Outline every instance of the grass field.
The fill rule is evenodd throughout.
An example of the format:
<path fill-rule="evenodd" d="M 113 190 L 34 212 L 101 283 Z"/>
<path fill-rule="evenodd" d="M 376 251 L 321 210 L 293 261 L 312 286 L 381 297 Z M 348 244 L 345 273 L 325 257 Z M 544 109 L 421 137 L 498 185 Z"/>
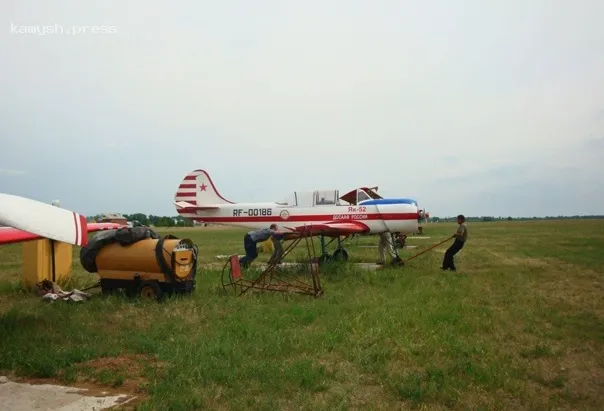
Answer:
<path fill-rule="evenodd" d="M 236 409 L 515 409 L 603 409 L 604 394 L 604 220 L 567 221 L 470 223 L 468 244 L 457 257 L 458 273 L 443 273 L 438 267 L 448 243 L 411 261 L 404 268 L 364 271 L 353 267 L 324 272 L 321 276 L 325 292 L 322 297 L 260 293 L 241 296 L 225 295 L 219 284 L 220 270 L 199 269 L 195 294 L 158 303 L 131 301 L 119 296 L 104 298 L 100 295 L 85 303 L 44 303 L 40 298 L 20 290 L 20 245 L 0 247 L 0 369 L 5 374 L 36 381 L 43 379 L 138 394 L 136 406 L 143 410 Z M 216 262 L 214 255 L 243 253 L 243 230 L 202 228 L 169 231 L 175 236 L 191 238 L 198 244 L 203 262 Z M 423 232 L 429 239 L 408 238 L 407 244 L 419 247 L 402 252 L 406 257 L 453 234 L 455 224 L 428 224 Z M 352 261 L 376 262 L 378 249 L 360 246 L 377 245 L 377 238 L 364 238 L 347 246 Z M 74 251 L 74 285 L 80 288 L 96 283 L 96 276 L 83 271 L 78 260 L 79 248 Z M 269 258 L 261 253 L 258 262 Z"/>

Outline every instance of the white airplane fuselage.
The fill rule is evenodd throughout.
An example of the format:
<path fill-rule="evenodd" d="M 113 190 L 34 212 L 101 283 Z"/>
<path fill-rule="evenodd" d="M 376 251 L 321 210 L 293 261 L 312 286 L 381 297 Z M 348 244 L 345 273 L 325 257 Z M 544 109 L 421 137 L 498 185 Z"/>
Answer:
<path fill-rule="evenodd" d="M 373 194 L 373 198 L 363 189 L 354 190 L 343 197 L 345 201 L 340 198 L 338 190 L 316 190 L 312 192 L 294 192 L 292 198 L 283 203 L 271 202 L 255 202 L 235 203 L 224 198 L 217 190 L 208 173 L 203 170 L 195 170 L 184 177 L 175 194 L 174 201 L 176 209 L 180 216 L 200 222 L 247 228 L 251 230 L 267 228 L 275 222 L 281 230 L 296 229 L 306 226 L 327 225 L 332 235 L 338 230 L 345 232 L 352 226 L 351 233 L 375 234 L 385 232 L 406 234 L 419 232 L 419 209 L 417 203 L 410 199 L 387 199 Z"/>
<path fill-rule="evenodd" d="M 334 205 L 309 207 L 287 206 L 274 203 L 237 203 L 235 204 L 221 204 L 220 208 L 211 210 L 187 210 L 179 211 L 180 215 L 199 222 L 233 226 L 252 229 L 268 228 L 274 222 L 281 228 L 285 229 L 308 225 L 337 222 L 349 222 L 361 224 L 367 227 L 367 234 L 386 232 L 414 233 L 418 231 L 418 207 L 413 204 Z"/>

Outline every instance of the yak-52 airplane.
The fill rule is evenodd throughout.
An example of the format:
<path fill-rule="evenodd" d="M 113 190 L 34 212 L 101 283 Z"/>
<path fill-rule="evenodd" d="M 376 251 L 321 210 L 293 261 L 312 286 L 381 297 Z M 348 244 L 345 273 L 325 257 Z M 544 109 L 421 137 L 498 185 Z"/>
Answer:
<path fill-rule="evenodd" d="M 102 230 L 121 228 L 120 224 L 110 223 L 87 223 L 86 218 L 78 213 L 30 199 L 18 196 L 0 193 L 0 245 L 28 241 L 45 238 L 80 246 L 85 246 L 88 242 L 88 233 Z"/>
<path fill-rule="evenodd" d="M 305 230 L 310 230 L 311 235 L 319 235 L 321 240 L 321 252 L 320 261 L 332 260 L 347 260 L 348 254 L 342 246 L 341 235 L 347 238 L 356 234 L 364 235 L 388 232 L 392 235 L 418 233 L 418 226 L 422 213 L 415 200 L 403 198 L 383 198 L 377 194 L 377 187 L 361 187 L 340 196 L 338 189 L 303 192 L 295 192 L 285 202 L 235 203 L 226 199 L 220 195 L 207 172 L 203 170 L 195 170 L 184 177 L 175 195 L 174 203 L 180 216 L 200 222 L 215 223 L 253 229 L 265 228 L 274 223 L 293 232 Z M 332 257 L 328 254 L 325 236 L 338 240 L 338 246 Z"/>

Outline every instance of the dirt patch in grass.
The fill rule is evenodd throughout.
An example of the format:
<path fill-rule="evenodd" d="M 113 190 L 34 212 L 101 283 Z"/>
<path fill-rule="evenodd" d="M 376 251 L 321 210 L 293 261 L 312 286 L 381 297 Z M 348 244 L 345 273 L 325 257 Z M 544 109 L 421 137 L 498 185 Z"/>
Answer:
<path fill-rule="evenodd" d="M 604 401 L 604 370 L 601 365 L 596 360 L 597 356 L 601 358 L 601 353 L 595 347 L 591 347 L 591 350 L 582 352 L 572 352 L 565 358 L 561 362 L 560 372 L 566 376 L 567 385 L 571 394 L 577 395 L 583 398 L 591 399 L 591 403 L 595 406 L 600 406 Z"/>
<path fill-rule="evenodd" d="M 352 409 L 364 409 L 367 407 L 373 407 L 373 409 L 390 409 L 396 404 L 400 405 L 401 403 L 391 396 L 383 386 L 371 375 L 365 374 L 359 369 L 357 365 L 343 358 L 339 355 L 335 353 L 331 353 L 320 358 L 318 363 L 326 368 L 326 372 L 329 377 L 329 381 L 327 389 L 322 392 L 315 393 L 315 405 L 325 406 L 328 404 L 333 404 L 334 399 L 341 398 L 343 403 Z"/>
<path fill-rule="evenodd" d="M 590 310 L 598 316 L 604 316 L 604 307 L 602 296 L 604 289 L 602 288 L 601 275 L 593 270 L 583 269 L 566 264 L 552 271 L 552 275 L 556 275 L 555 281 L 544 281 L 540 286 L 539 292 L 543 297 L 551 300 L 556 304 L 564 304 L 570 309 L 583 311 Z"/>
<path fill-rule="evenodd" d="M 89 361 L 78 366 L 78 368 L 85 369 L 93 371 L 91 378 L 97 382 L 108 383 L 115 387 L 119 387 L 133 391 L 139 391 L 142 385 L 146 382 L 143 376 L 143 364 L 146 363 L 150 365 L 154 363 L 151 357 L 140 355 L 124 355 L 117 357 L 112 357 L 100 358 Z M 114 381 L 108 381 L 109 377 Z"/>
<path fill-rule="evenodd" d="M 516 256 L 495 251 L 488 249 L 486 251 L 497 259 L 497 264 L 504 264 L 510 266 L 520 266 L 534 268 L 542 268 L 554 265 L 560 263 L 552 259 L 541 258 L 523 257 Z"/>
<path fill-rule="evenodd" d="M 565 404 L 570 406 L 574 404 L 589 405 L 598 408 L 604 401 L 604 372 L 598 361 L 598 351 L 588 343 L 582 348 L 570 349 L 558 356 L 534 359 L 530 363 L 528 371 L 527 389 L 531 398 L 531 404 L 538 404 L 542 407 Z"/>

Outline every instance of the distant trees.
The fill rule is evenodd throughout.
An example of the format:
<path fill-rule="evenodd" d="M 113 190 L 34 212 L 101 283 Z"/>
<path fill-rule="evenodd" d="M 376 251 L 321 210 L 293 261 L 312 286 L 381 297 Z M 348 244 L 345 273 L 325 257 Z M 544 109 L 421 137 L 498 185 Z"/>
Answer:
<path fill-rule="evenodd" d="M 124 218 L 125 216 L 128 221 L 137 221 L 143 225 L 149 226 L 149 225 L 157 227 L 191 227 L 194 225 L 192 220 L 184 218 L 181 216 L 169 217 L 171 216 L 163 216 L 151 215 L 147 216 L 140 213 L 130 215 L 124 214 Z"/>
<path fill-rule="evenodd" d="M 137 221 L 141 224 L 145 226 L 149 226 L 149 218 L 144 214 L 140 213 L 136 213 L 134 214 L 129 215 L 127 214 L 123 214 L 124 217 L 129 221 L 134 222 L 132 221 Z"/>
<path fill-rule="evenodd" d="M 126 218 L 127 221 L 132 223 L 137 222 L 144 226 L 167 227 L 192 227 L 194 224 L 192 220 L 179 216 L 164 216 L 148 215 L 141 213 L 136 213 L 132 214 L 122 214 L 122 216 Z M 103 215 L 88 216 L 87 221 L 97 221 L 101 219 Z"/>
<path fill-rule="evenodd" d="M 512 216 L 504 217 L 482 216 L 466 216 L 466 222 L 482 222 L 505 221 L 517 221 L 540 220 L 555 220 L 578 219 L 604 219 L 604 215 L 575 215 L 573 216 L 557 216 L 535 217 L 537 216 L 529 217 L 510 217 Z M 430 217 L 430 222 L 457 222 L 457 216 L 444 217 Z"/>

